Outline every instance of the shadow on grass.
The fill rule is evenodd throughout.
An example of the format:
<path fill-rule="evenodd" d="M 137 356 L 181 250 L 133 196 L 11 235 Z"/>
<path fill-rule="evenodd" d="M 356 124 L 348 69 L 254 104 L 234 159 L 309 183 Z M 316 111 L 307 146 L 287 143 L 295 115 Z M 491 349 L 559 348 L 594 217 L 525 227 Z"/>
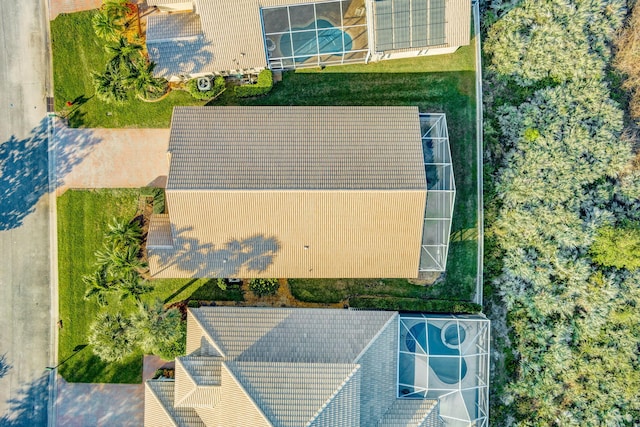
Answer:
<path fill-rule="evenodd" d="M 140 383 L 142 379 L 142 367 L 143 359 L 142 354 L 138 352 L 124 359 L 120 362 L 108 363 L 103 362 L 100 358 L 92 353 L 87 351 L 82 353 L 79 357 L 75 357 L 70 360 L 59 368 L 59 373 L 69 382 L 83 382 L 120 383 L 129 384 Z"/>
<path fill-rule="evenodd" d="M 81 162 L 93 145 L 100 142 L 89 129 L 81 132 L 71 130 L 49 118 L 44 118 L 30 133 L 26 138 L 18 139 L 15 135 L 0 144 L 0 214 L 0 231 L 13 229 L 20 226 L 28 215 L 34 211 L 36 204 L 44 194 L 54 190 L 64 183 L 64 178 L 75 166 Z M 56 163 L 56 171 L 50 171 L 49 158 L 54 156 Z"/>
<path fill-rule="evenodd" d="M 44 374 L 30 383 L 22 386 L 19 391 L 19 396 L 8 401 L 9 408 L 8 413 L 4 414 L 0 420 L 0 427 L 20 427 L 47 426 L 47 411 L 49 396 L 48 388 L 49 382 L 49 374 Z"/>
<path fill-rule="evenodd" d="M 190 280 L 184 285 L 178 289 L 166 298 L 165 298 L 164 302 L 165 304 L 172 300 L 172 299 L 191 286 L 197 281 L 197 279 L 193 279 L 191 280 Z"/>

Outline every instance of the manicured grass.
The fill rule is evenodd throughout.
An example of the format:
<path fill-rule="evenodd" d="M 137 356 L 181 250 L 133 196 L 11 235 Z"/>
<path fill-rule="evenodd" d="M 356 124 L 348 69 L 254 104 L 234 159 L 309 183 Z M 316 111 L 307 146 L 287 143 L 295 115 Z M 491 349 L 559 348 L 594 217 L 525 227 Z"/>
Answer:
<path fill-rule="evenodd" d="M 137 307 L 132 300 L 119 301 L 114 295 L 107 308 L 102 308 L 93 300 L 84 300 L 85 287 L 81 277 L 93 271 L 95 260 L 94 252 L 101 247 L 108 223 L 114 218 L 133 218 L 136 212 L 139 191 L 134 189 L 120 190 L 70 190 L 58 199 L 58 255 L 59 277 L 59 313 L 63 328 L 59 330 L 59 360 L 61 364 L 58 370 L 67 381 L 78 382 L 141 383 L 142 363 L 142 354 L 133 355 L 121 363 L 106 364 L 93 354 L 89 346 L 78 351 L 74 350 L 86 345 L 89 327 L 100 310 L 121 310 L 128 314 Z M 142 298 L 148 302 L 160 297 L 166 304 L 187 299 L 242 301 L 242 294 L 236 287 L 226 292 L 219 289 L 214 282 L 206 279 L 192 280 L 153 280 L 154 290 Z"/>
<path fill-rule="evenodd" d="M 91 18 L 96 11 L 87 11 L 69 14 L 61 14 L 51 23 L 54 81 L 55 109 L 60 112 L 66 109 L 69 114 L 69 124 L 73 127 L 105 127 L 109 128 L 132 127 L 168 127 L 174 105 L 204 105 L 202 101 L 195 100 L 186 91 L 173 91 L 163 100 L 151 103 L 143 102 L 131 95 L 128 101 L 122 105 L 108 104 L 96 98 L 90 72 L 103 72 L 109 56 L 104 49 L 105 42 L 96 36 L 91 25 Z M 76 101 L 75 106 L 70 109 L 65 107 L 66 101 Z"/>

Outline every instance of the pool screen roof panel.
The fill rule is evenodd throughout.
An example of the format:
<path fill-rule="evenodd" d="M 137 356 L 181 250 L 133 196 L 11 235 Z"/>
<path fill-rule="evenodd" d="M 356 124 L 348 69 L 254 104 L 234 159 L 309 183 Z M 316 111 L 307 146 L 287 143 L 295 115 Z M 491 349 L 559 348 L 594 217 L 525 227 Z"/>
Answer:
<path fill-rule="evenodd" d="M 446 21 L 445 14 L 445 0 L 378 0 L 374 2 L 375 8 L 375 42 L 376 51 L 381 52 L 392 50 L 442 45 L 446 43 L 445 26 Z"/>

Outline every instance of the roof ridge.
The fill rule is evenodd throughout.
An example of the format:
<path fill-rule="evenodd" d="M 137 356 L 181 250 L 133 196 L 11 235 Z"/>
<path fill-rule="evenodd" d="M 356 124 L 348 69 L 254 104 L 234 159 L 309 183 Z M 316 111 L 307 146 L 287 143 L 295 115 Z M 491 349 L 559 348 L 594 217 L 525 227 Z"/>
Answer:
<path fill-rule="evenodd" d="M 340 385 L 318 410 L 311 419 L 307 422 L 306 426 L 310 426 L 318 417 L 324 410 L 335 398 L 338 394 L 344 387 L 353 377 L 362 366 L 358 364 L 347 376 L 346 380 L 341 383 Z M 349 365 L 348 363 L 343 365 Z"/>

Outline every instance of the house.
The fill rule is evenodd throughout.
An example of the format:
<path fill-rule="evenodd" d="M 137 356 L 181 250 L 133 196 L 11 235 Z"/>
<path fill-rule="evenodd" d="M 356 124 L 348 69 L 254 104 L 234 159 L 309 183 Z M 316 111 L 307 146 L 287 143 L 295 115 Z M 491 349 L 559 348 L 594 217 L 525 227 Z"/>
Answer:
<path fill-rule="evenodd" d="M 455 191 L 445 114 L 420 114 L 417 107 L 175 107 L 172 119 L 168 156 L 170 164 L 166 192 L 167 213 L 152 216 L 147 241 L 148 260 L 152 276 L 157 278 L 226 277 L 346 278 L 351 277 L 418 277 L 420 272 L 445 271 Z"/>
<path fill-rule="evenodd" d="M 234 74 L 259 70 L 267 67 L 273 69 L 288 69 L 350 63 L 358 63 L 420 55 L 433 55 L 453 52 L 460 46 L 470 44 L 471 1 L 464 0 L 237 0 L 147 0 L 148 5 L 157 7 L 159 12 L 148 16 L 146 41 L 150 59 L 157 64 L 156 73 L 167 78 L 194 77 L 213 73 Z"/>
<path fill-rule="evenodd" d="M 176 358 L 174 379 L 149 380 L 145 384 L 145 426 L 171 426 L 275 426 L 284 427 L 307 426 L 347 427 L 400 426 L 488 426 L 489 321 L 482 316 L 433 316 L 420 314 L 402 315 L 396 312 L 356 310 L 224 307 L 202 307 L 188 311 L 187 356 Z"/>

